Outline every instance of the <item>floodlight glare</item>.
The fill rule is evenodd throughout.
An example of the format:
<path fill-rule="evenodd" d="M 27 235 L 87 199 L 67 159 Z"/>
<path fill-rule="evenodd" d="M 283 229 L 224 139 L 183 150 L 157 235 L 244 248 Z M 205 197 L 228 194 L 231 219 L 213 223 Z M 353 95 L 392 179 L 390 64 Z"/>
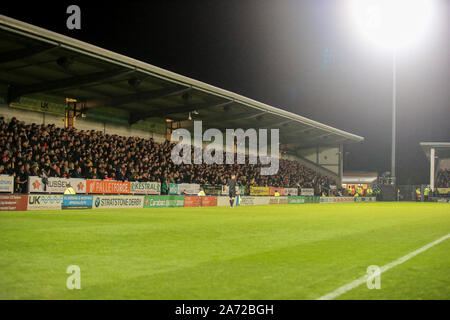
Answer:
<path fill-rule="evenodd" d="M 410 44 L 424 35 L 429 27 L 431 19 L 432 10 L 431 5 L 432 0 L 353 0 L 351 8 L 354 21 L 356 22 L 356 28 L 368 39 L 383 47 L 391 49 L 396 49 Z"/>

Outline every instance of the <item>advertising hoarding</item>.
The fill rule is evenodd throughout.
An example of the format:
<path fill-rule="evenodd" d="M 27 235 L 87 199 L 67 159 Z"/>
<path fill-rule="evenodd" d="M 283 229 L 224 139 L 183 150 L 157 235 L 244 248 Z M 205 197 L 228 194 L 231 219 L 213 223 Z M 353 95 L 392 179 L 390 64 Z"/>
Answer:
<path fill-rule="evenodd" d="M 6 211 L 27 210 L 27 204 L 28 196 L 26 195 L 1 194 L 0 194 L 0 211 Z"/>
<path fill-rule="evenodd" d="M 266 195 L 266 196 L 270 195 L 269 187 L 257 187 L 251 186 L 250 189 L 250 195 L 253 196 L 258 196 Z"/>
<path fill-rule="evenodd" d="M 159 182 L 130 182 L 130 193 L 135 194 L 160 195 L 161 191 L 161 183 Z"/>
<path fill-rule="evenodd" d="M 30 194 L 28 197 L 28 204 L 27 206 L 28 210 L 58 210 L 62 208 L 63 195 L 36 194 Z"/>
<path fill-rule="evenodd" d="M 69 182 L 77 194 L 82 194 L 86 193 L 86 180 L 77 178 L 60 178 L 52 177 L 48 178 L 47 186 L 45 186 L 41 178 L 37 176 L 29 176 L 28 187 L 29 193 L 64 193 L 64 192 Z"/>
<path fill-rule="evenodd" d="M 288 197 L 288 204 L 301 204 L 305 203 L 305 197 L 303 196 L 290 196 L 292 197 Z"/>
<path fill-rule="evenodd" d="M 93 196 L 91 195 L 63 195 L 63 199 L 61 207 L 63 209 L 91 209 L 93 205 Z"/>
<path fill-rule="evenodd" d="M 5 175 L 0 175 L 0 192 L 4 192 L 13 193 L 14 191 L 14 178 L 13 176 Z"/>
<path fill-rule="evenodd" d="M 130 194 L 130 182 L 126 181 L 103 180 L 86 180 L 87 189 L 87 193 L 94 194 Z"/>
<path fill-rule="evenodd" d="M 314 189 L 312 188 L 301 188 L 301 195 L 304 196 L 314 196 Z"/>
<path fill-rule="evenodd" d="M 143 206 L 144 208 L 165 207 L 183 207 L 184 205 L 184 197 L 182 196 L 168 195 L 153 195 L 149 196 L 145 196 L 144 198 L 144 202 Z"/>
<path fill-rule="evenodd" d="M 123 195 L 109 196 L 105 196 L 94 196 L 93 200 L 93 204 L 92 208 L 95 209 L 118 208 L 143 208 L 144 200 L 144 196 Z"/>

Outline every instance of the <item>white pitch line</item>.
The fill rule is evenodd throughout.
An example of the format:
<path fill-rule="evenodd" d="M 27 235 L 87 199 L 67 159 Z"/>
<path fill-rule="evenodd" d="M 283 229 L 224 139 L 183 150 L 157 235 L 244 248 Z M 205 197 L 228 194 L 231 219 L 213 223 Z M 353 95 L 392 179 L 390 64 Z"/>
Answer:
<path fill-rule="evenodd" d="M 450 233 L 441 238 L 422 247 L 396 260 L 392 262 L 387 264 L 380 268 L 380 274 L 396 266 L 401 264 L 419 254 L 440 243 L 444 241 L 450 237 Z M 347 284 L 342 286 L 337 289 L 316 299 L 318 300 L 331 300 L 359 286 L 367 281 L 367 275 L 365 275 Z"/>

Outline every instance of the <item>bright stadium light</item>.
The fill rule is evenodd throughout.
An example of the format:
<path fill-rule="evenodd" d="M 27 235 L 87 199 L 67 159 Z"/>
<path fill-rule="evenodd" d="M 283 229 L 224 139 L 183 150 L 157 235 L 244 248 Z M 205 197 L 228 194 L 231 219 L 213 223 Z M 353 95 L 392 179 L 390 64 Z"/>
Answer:
<path fill-rule="evenodd" d="M 432 0 L 353 0 L 351 8 L 352 10 L 353 19 L 356 23 L 356 27 L 363 35 L 367 39 L 382 47 L 389 49 L 396 49 L 413 43 L 425 35 L 429 28 L 432 14 Z"/>
<path fill-rule="evenodd" d="M 402 47 L 406 47 L 421 38 L 428 30 L 431 23 L 432 13 L 431 0 L 353 0 L 351 4 L 351 10 L 353 19 L 356 23 L 356 29 L 363 34 L 365 38 L 385 49 L 389 49 L 392 54 L 392 128 L 391 171 L 391 183 L 396 185 L 396 75 L 396 65 L 397 51 Z"/>

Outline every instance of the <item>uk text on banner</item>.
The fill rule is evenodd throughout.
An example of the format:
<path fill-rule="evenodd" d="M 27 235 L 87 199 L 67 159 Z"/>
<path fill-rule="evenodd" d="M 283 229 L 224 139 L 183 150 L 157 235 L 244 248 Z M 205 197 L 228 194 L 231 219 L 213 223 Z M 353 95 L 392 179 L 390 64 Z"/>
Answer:
<path fill-rule="evenodd" d="M 63 195 L 36 194 L 30 194 L 28 197 L 28 210 L 60 210 L 62 207 Z"/>
<path fill-rule="evenodd" d="M 130 182 L 130 193 L 135 194 L 160 195 L 161 191 L 161 183 L 159 182 Z"/>
<path fill-rule="evenodd" d="M 87 193 L 100 194 L 130 194 L 130 182 L 126 181 L 99 180 L 87 180 Z"/>
<path fill-rule="evenodd" d="M 144 196 L 122 195 L 117 195 L 113 196 L 109 195 L 110 196 L 94 196 L 93 200 L 93 204 L 92 209 L 126 208 L 143 208 Z"/>
<path fill-rule="evenodd" d="M 5 175 L 0 175 L 0 192 L 6 192 L 13 193 L 14 189 L 14 178 L 13 176 Z"/>
<path fill-rule="evenodd" d="M 77 194 L 82 194 L 86 193 L 86 179 L 71 178 L 67 179 L 68 178 L 57 178 L 53 177 L 49 178 L 46 187 L 41 178 L 37 176 L 29 176 L 28 187 L 29 193 L 64 193 L 64 192 L 69 182 Z"/>
<path fill-rule="evenodd" d="M 155 195 L 151 195 L 153 196 L 145 196 L 144 199 L 144 203 L 143 207 L 145 208 L 160 207 L 183 207 L 184 205 L 184 197 L 182 196 L 168 195 L 170 196 L 160 195 L 162 196 Z"/>
<path fill-rule="evenodd" d="M 93 204 L 93 196 L 91 195 L 63 195 L 62 208 L 63 209 L 91 209 Z"/>
<path fill-rule="evenodd" d="M 301 195 L 304 196 L 314 196 L 314 189 L 312 188 L 301 188 Z"/>
<path fill-rule="evenodd" d="M 250 189 L 250 195 L 254 196 L 267 195 L 267 196 L 270 195 L 269 191 L 269 187 L 257 187 L 251 186 Z"/>
<path fill-rule="evenodd" d="M 27 202 L 28 196 L 26 195 L 13 195 L 1 194 L 0 197 L 0 211 L 4 211 L 27 210 Z"/>

